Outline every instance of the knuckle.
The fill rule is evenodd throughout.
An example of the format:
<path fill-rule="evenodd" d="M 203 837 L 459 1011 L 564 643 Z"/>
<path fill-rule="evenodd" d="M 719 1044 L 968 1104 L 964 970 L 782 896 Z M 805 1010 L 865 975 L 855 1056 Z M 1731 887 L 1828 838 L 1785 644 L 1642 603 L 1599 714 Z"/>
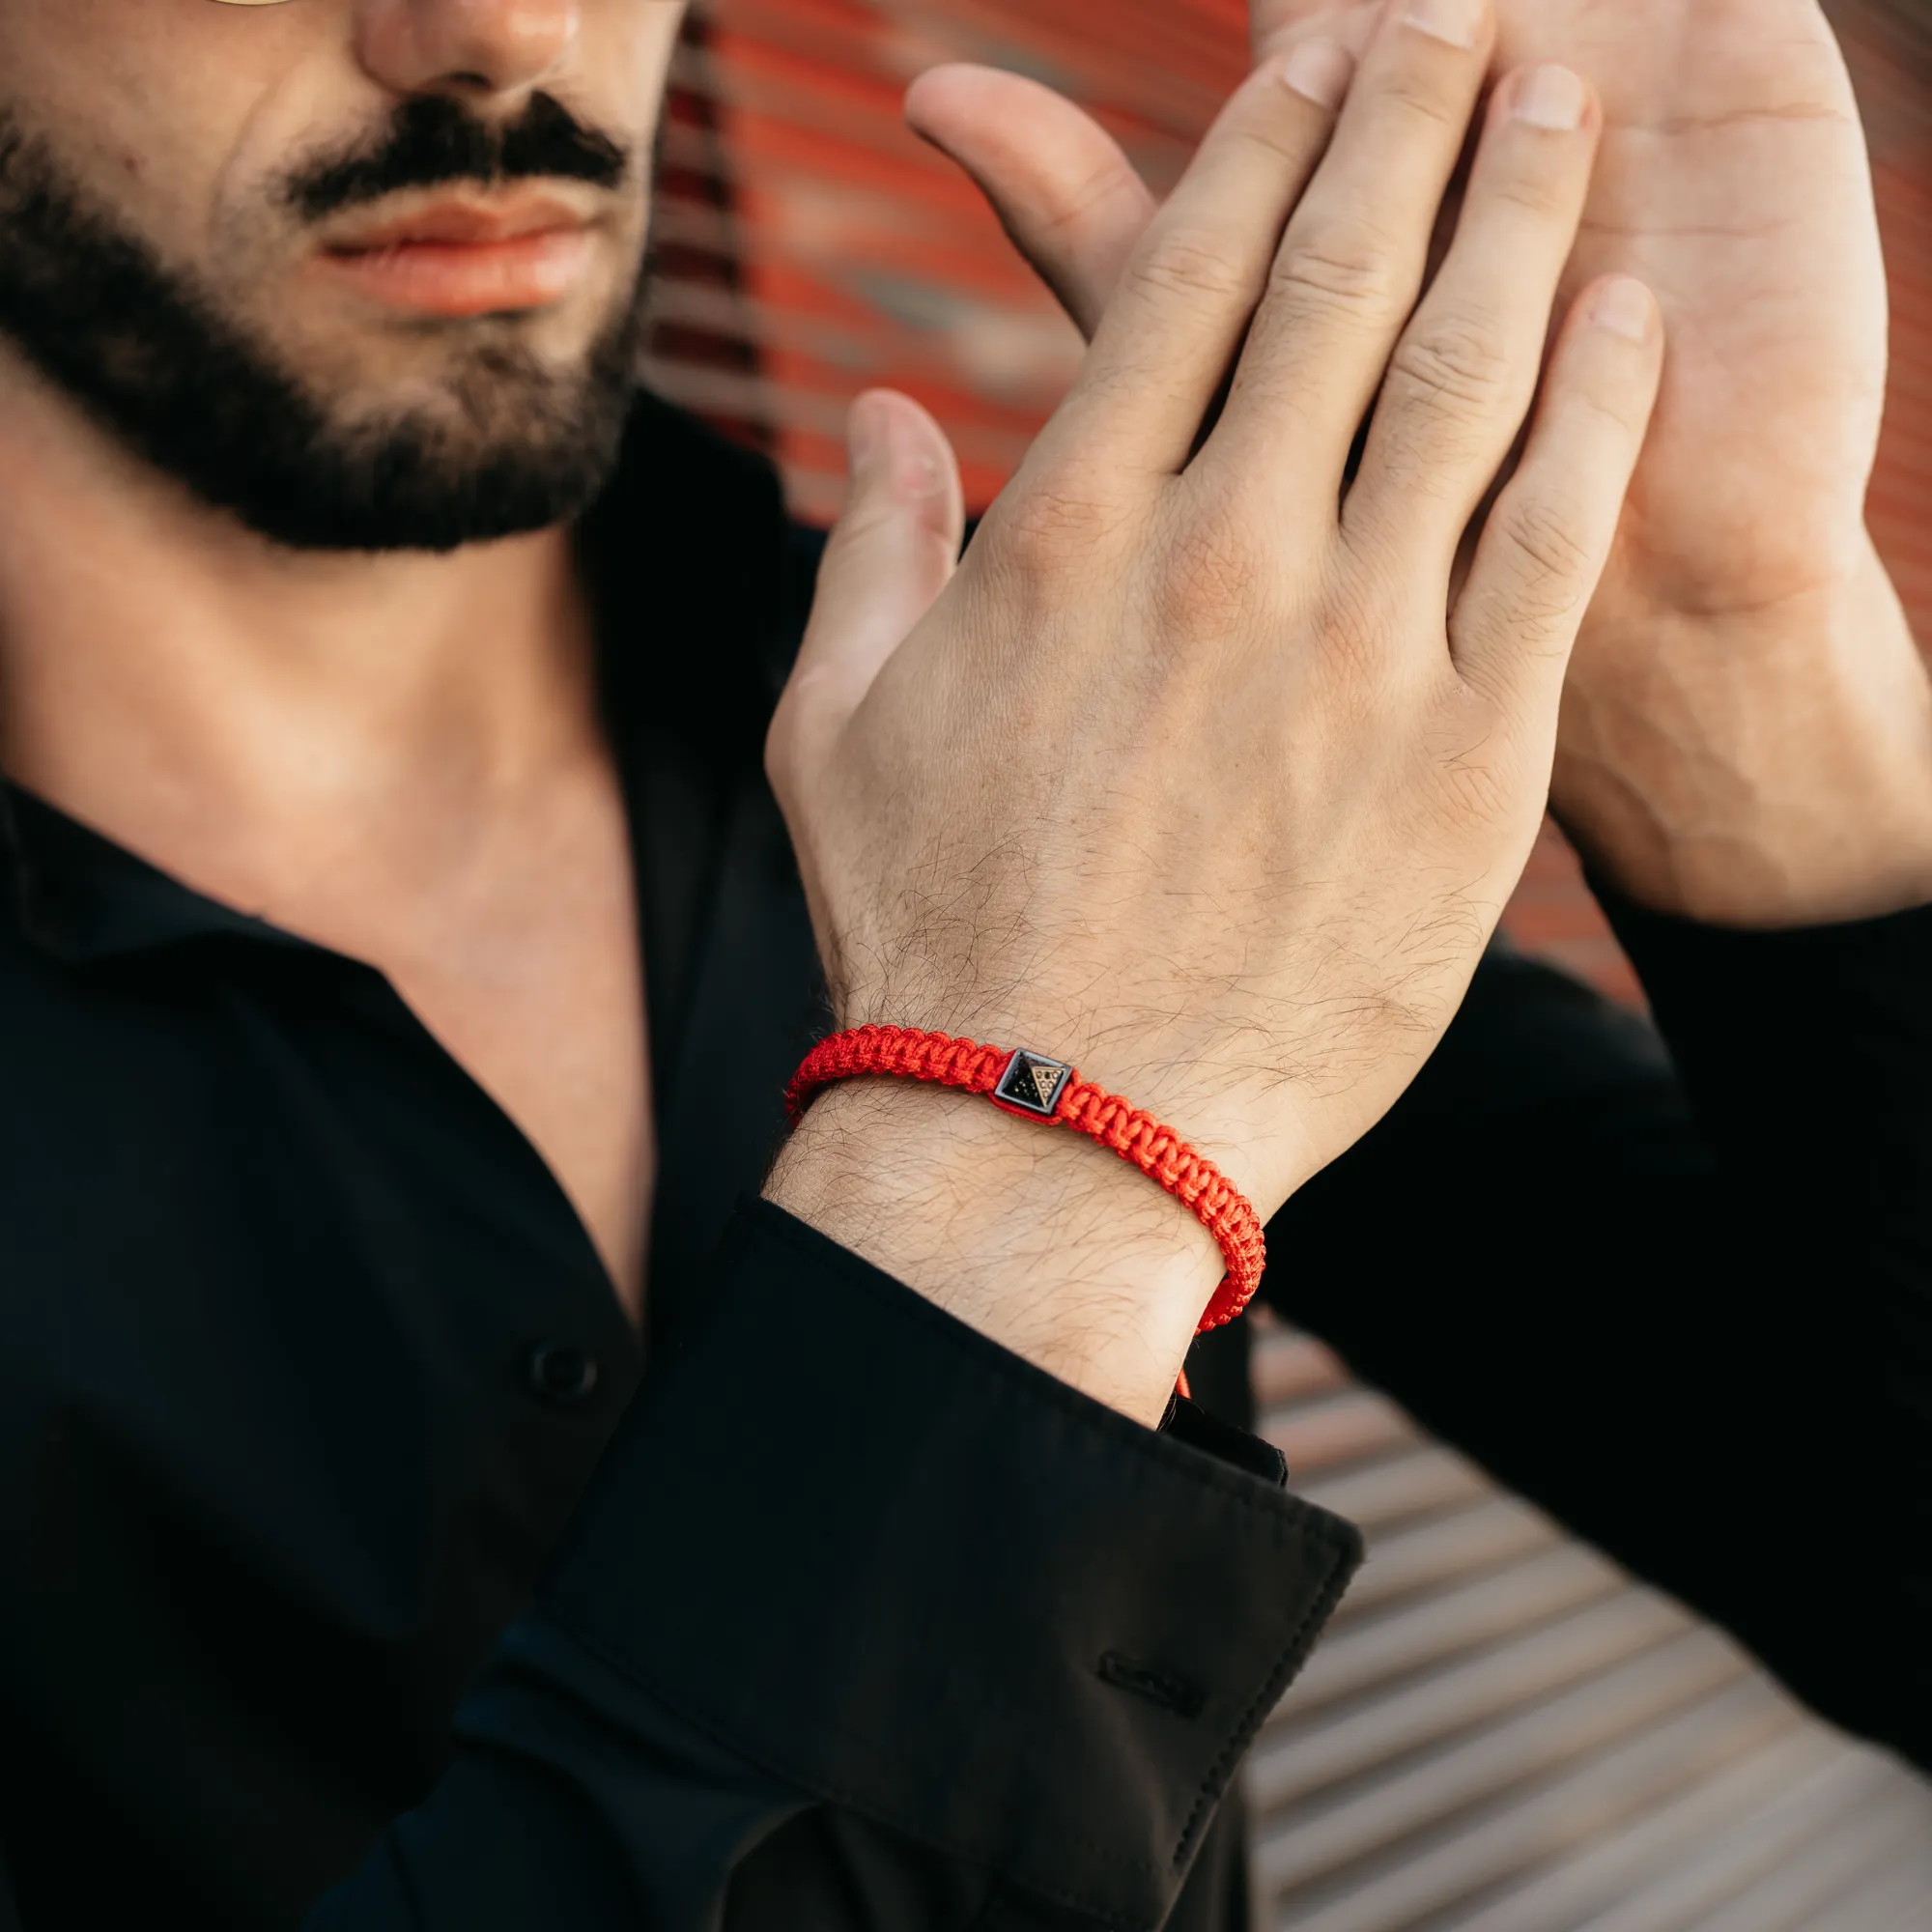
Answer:
<path fill-rule="evenodd" d="M 1594 551 L 1570 507 L 1548 498 L 1527 497 L 1502 515 L 1498 531 L 1512 563 L 1511 608 L 1517 622 L 1536 630 L 1557 629 L 1578 612 L 1595 563 Z"/>
<path fill-rule="evenodd" d="M 1118 157 L 1110 156 L 1078 180 L 1047 188 L 1053 198 L 1043 212 L 1039 226 L 1045 236 L 1077 236 L 1114 219 L 1144 219 L 1149 196 L 1139 177 Z"/>
<path fill-rule="evenodd" d="M 1229 302 L 1251 294 L 1249 277 L 1241 262 L 1211 237 L 1197 230 L 1172 228 L 1153 235 L 1128 270 L 1129 279 L 1141 296 L 1165 301 L 1178 298 L 1193 302 Z"/>
<path fill-rule="evenodd" d="M 1194 638 L 1221 637 L 1247 620 L 1257 601 L 1257 586 L 1264 582 L 1267 562 L 1264 547 L 1241 520 L 1223 514 L 1193 519 L 1164 545 L 1151 599 L 1160 630 Z"/>
<path fill-rule="evenodd" d="M 1402 339 L 1391 360 L 1390 373 L 1397 380 L 1405 402 L 1449 417 L 1486 418 L 1501 410 L 1509 395 L 1515 371 L 1508 351 L 1492 327 L 1477 319 L 1460 315 L 1444 315 L 1422 320 Z"/>
<path fill-rule="evenodd" d="M 1566 174 L 1526 168 L 1507 175 L 1491 187 L 1488 199 L 1504 208 L 1523 211 L 1541 222 L 1573 218 L 1578 190 Z"/>
<path fill-rule="evenodd" d="M 1229 128 L 1225 137 L 1231 143 L 1248 151 L 1270 171 L 1278 170 L 1282 165 L 1298 163 L 1306 150 L 1306 143 L 1293 124 L 1284 122 L 1278 112 L 1270 90 L 1267 117 L 1248 119 Z"/>
<path fill-rule="evenodd" d="M 1574 405 L 1602 431 L 1607 431 L 1610 445 L 1620 452 L 1641 443 L 1649 413 L 1649 392 L 1627 380 L 1605 376 L 1577 385 L 1573 392 Z"/>
<path fill-rule="evenodd" d="M 900 523 L 903 514 L 900 503 L 889 494 L 879 492 L 855 495 L 842 510 L 828 538 L 827 558 L 835 559 L 852 552 L 863 551 L 881 533 Z"/>
<path fill-rule="evenodd" d="M 1000 504 L 996 521 L 998 535 L 1007 563 L 1026 577 L 1055 576 L 1091 563 L 1098 554 L 1110 550 L 1125 517 L 1123 509 L 1098 478 L 1080 467 L 1064 466 Z"/>
<path fill-rule="evenodd" d="M 1438 75 L 1427 73 L 1411 66 L 1398 65 L 1387 76 L 1380 91 L 1380 107 L 1394 119 L 1430 131 L 1452 130 L 1460 137 L 1467 125 L 1470 109 L 1463 94 Z"/>
<path fill-rule="evenodd" d="M 1354 701 L 1363 714 L 1379 717 L 1380 707 L 1398 698 L 1394 682 L 1381 674 L 1388 661 L 1388 639 L 1385 614 L 1377 598 L 1358 592 L 1330 596 L 1320 611 L 1321 667 L 1330 689 L 1348 689 L 1355 694 Z"/>
<path fill-rule="evenodd" d="M 1391 252 L 1376 230 L 1360 222 L 1336 222 L 1304 236 L 1291 235 L 1278 256 L 1271 279 L 1271 296 L 1294 309 L 1347 315 L 1367 323 L 1382 323 L 1395 309 L 1395 283 Z"/>

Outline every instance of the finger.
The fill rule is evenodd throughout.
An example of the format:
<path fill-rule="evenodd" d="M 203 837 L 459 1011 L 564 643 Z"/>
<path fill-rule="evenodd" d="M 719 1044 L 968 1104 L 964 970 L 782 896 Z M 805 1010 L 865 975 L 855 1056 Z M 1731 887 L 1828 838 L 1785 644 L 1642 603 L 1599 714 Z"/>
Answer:
<path fill-rule="evenodd" d="M 982 67 L 951 64 L 923 73 L 908 91 L 904 109 L 910 127 L 964 169 L 987 199 L 1015 246 L 1090 339 L 1136 244 L 1155 212 L 1156 202 L 1117 142 L 1080 107 L 1034 79 Z"/>
<path fill-rule="evenodd" d="M 1520 466 L 1485 524 L 1466 585 L 1452 615 L 1449 639 L 1463 679 L 1508 704 L 1548 701 L 1548 725 L 1553 732 L 1556 696 L 1582 618 L 1605 565 L 1658 391 L 1665 344 L 1655 299 L 1643 283 L 1616 275 L 1594 283 L 1577 298 L 1562 329 Z"/>
<path fill-rule="evenodd" d="M 768 739 L 767 765 L 781 801 L 825 757 L 843 724 L 867 693 L 879 670 L 930 607 L 953 575 L 963 534 L 964 516 L 958 468 L 946 435 L 926 412 L 906 396 L 877 389 L 859 396 L 849 413 L 850 476 L 845 506 L 828 540 L 807 633 Z"/>
<path fill-rule="evenodd" d="M 1393 0 L 1362 63 L 1324 160 L 1289 222 L 1219 423 L 1208 446 L 1206 469 L 1231 470 L 1249 491 L 1260 485 L 1295 499 L 1338 500 L 1350 449 L 1419 294 L 1435 219 L 1455 169 L 1479 95 L 1494 28 L 1490 0 Z"/>
<path fill-rule="evenodd" d="M 1072 391 L 1036 448 L 1045 462 L 1066 448 L 1142 473 L 1176 472 L 1184 466 L 1262 294 L 1284 223 L 1320 159 L 1353 70 L 1348 52 L 1332 42 L 1311 42 L 1248 78 L 1227 103 L 1177 188 L 1148 226 L 1120 281 Z"/>
<path fill-rule="evenodd" d="M 1368 44 L 1380 11 L 1379 0 L 1250 0 L 1250 39 L 1255 64 L 1282 55 L 1298 40 L 1317 37 L 1339 40 L 1359 57 Z"/>
<path fill-rule="evenodd" d="M 1541 66 L 1514 72 L 1494 96 L 1448 257 L 1391 357 L 1359 472 L 1343 510 L 1344 528 L 1377 547 L 1398 538 L 1424 568 L 1439 575 L 1503 464 L 1527 415 L 1545 355 L 1557 290 L 1580 222 L 1602 121 L 1596 103 L 1579 76 L 1560 66 Z"/>

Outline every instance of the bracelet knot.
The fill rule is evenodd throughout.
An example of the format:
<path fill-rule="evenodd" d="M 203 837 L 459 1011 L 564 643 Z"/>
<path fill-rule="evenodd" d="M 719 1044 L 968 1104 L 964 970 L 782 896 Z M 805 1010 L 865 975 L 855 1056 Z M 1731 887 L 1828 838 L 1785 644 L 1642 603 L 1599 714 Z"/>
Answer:
<path fill-rule="evenodd" d="M 853 1077 L 893 1076 L 927 1081 L 980 1094 L 1008 1112 L 1085 1133 L 1136 1167 L 1188 1208 L 1217 1240 L 1227 1269 L 1196 1329 L 1204 1333 L 1235 1319 L 1244 1310 L 1258 1287 L 1265 1263 L 1265 1236 L 1256 1209 L 1216 1166 L 1151 1114 L 1082 1078 L 1072 1066 L 1029 1050 L 1005 1049 L 939 1033 L 869 1023 L 837 1034 L 815 1045 L 796 1072 L 784 1095 L 788 1120 L 795 1127 L 817 1093 L 828 1085 Z"/>

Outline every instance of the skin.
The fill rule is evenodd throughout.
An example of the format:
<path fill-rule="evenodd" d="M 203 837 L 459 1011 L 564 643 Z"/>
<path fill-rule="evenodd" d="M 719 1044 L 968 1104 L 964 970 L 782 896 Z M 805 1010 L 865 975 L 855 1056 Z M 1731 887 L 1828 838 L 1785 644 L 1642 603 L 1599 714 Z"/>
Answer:
<path fill-rule="evenodd" d="M 1842 61 L 1816 0 L 1500 0 L 1496 66 L 1560 59 L 1594 81 L 1605 107 L 1604 146 L 1565 289 L 1610 270 L 1639 275 L 1660 295 L 1672 346 L 1660 405 L 1605 576 L 1583 628 L 1566 692 L 1552 786 L 1557 814 L 1605 873 L 1640 902 L 1715 923 L 1774 927 L 1881 914 L 1932 897 L 1932 688 L 1863 520 L 1886 379 L 1886 289 L 1863 139 Z M 923 76 L 908 101 L 913 124 L 978 177 L 1017 241 L 1083 327 L 1091 327 L 1154 206 L 1116 145 L 1086 117 L 1034 82 L 953 67 Z M 1321 34 L 1359 46 L 1378 10 L 1317 0 L 1257 0 L 1252 18 L 1258 57 Z"/>
<path fill-rule="evenodd" d="M 595 711 L 587 620 L 563 530 L 438 555 L 299 555 L 270 546 L 199 504 L 105 438 L 0 343 L 0 471 L 16 480 L 0 531 L 0 760 L 14 779 L 198 888 L 384 970 L 425 1025 L 524 1129 L 572 1198 L 628 1307 L 639 1310 L 653 1151 L 641 979 L 626 818 Z M 446 360 L 491 322 L 457 318 L 428 328 L 319 263 L 315 240 L 276 212 L 272 186 L 301 155 L 355 139 L 399 101 L 425 91 L 461 95 L 481 116 L 514 116 L 538 87 L 645 156 L 680 10 L 663 0 L 326 0 L 244 9 L 192 0 L 9 0 L 0 9 L 0 64 L 8 100 L 56 136 L 69 166 L 344 414 L 406 404 L 435 409 Z M 583 220 L 579 272 L 512 326 L 531 351 L 565 367 L 581 356 L 637 274 L 647 205 L 640 178 L 609 196 L 572 183 L 558 189 Z M 368 213 L 410 212 L 423 194 Z"/>
<path fill-rule="evenodd" d="M 1544 808 L 1565 663 L 1611 546 L 1659 381 L 1663 338 L 1649 292 L 1626 276 L 1591 283 L 1564 315 L 1522 456 L 1452 598 L 1464 530 L 1524 429 L 1601 131 L 1600 110 L 1577 76 L 1550 64 L 1512 72 L 1493 96 L 1447 260 L 1418 306 L 1434 230 L 1487 74 L 1495 23 L 1484 0 L 1464 0 L 1418 24 L 1399 6 L 1383 12 L 1336 122 L 1350 56 L 1335 41 L 1264 66 L 1235 98 L 1124 266 L 1078 381 L 954 572 L 958 500 L 942 437 L 905 399 L 875 395 L 859 414 L 855 497 L 826 557 L 817 611 L 771 734 L 769 766 L 795 837 L 840 1022 L 893 1020 L 1017 1045 L 1050 1041 L 1090 1078 L 1134 1098 L 1214 1159 L 1265 1216 L 1381 1116 L 1441 1037 L 1527 854 Z M 997 1339 L 1131 1415 L 1156 1420 L 1221 1265 L 1211 1241 L 1106 1150 L 925 1088 L 853 1082 L 820 1097 L 780 1160 L 769 1193 Z M 1341 488 L 1358 424 L 1378 393 L 1378 417 L 1346 502 Z"/>

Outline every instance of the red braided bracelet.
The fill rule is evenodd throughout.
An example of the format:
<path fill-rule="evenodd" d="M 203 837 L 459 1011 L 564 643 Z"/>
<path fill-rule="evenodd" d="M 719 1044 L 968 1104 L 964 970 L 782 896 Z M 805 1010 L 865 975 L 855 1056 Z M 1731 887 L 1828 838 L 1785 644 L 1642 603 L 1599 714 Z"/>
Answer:
<path fill-rule="evenodd" d="M 1071 1066 L 1026 1050 L 1012 1051 L 931 1032 L 869 1024 L 836 1035 L 816 1044 L 801 1065 L 786 1093 L 787 1117 L 795 1127 L 820 1088 L 855 1076 L 893 1075 L 938 1083 L 985 1095 L 1005 1111 L 1083 1131 L 1138 1168 L 1187 1206 L 1217 1240 L 1228 1268 L 1196 1330 L 1203 1333 L 1232 1321 L 1243 1311 L 1260 1282 L 1266 1255 L 1262 1224 L 1252 1205 L 1213 1164 L 1144 1111 L 1082 1079 Z"/>

